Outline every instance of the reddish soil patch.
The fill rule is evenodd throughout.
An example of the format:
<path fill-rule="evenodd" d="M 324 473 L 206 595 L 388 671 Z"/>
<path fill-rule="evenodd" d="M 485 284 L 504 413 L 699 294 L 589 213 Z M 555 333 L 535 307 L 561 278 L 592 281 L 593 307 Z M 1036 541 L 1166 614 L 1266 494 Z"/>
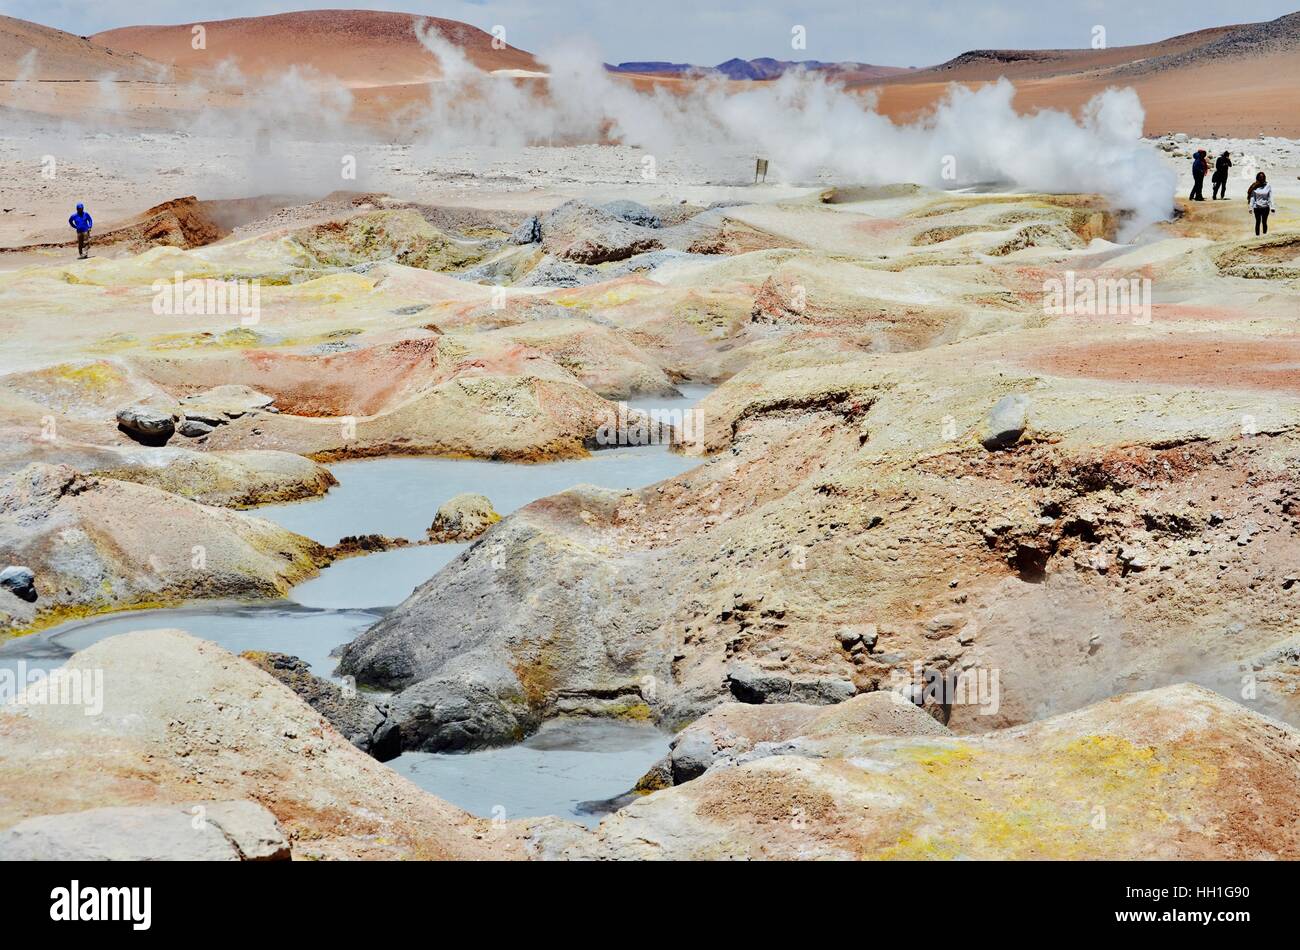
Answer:
<path fill-rule="evenodd" d="M 245 383 L 277 397 L 276 404 L 284 411 L 304 416 L 372 415 L 394 402 L 413 385 L 433 380 L 437 363 L 437 339 L 403 341 L 391 347 L 378 347 L 322 357 L 257 351 L 245 353 L 245 370 L 257 380 Z"/>
<path fill-rule="evenodd" d="M 865 235 L 874 236 L 892 234 L 902 229 L 913 226 L 913 223 L 897 219 L 882 218 L 880 219 L 864 219 L 853 224 L 854 230 Z"/>
<path fill-rule="evenodd" d="M 140 362 L 144 373 L 159 384 L 184 396 L 226 383 L 245 385 L 274 397 L 277 408 L 286 413 L 311 417 L 368 416 L 378 413 L 422 385 L 435 384 L 438 380 L 438 340 L 434 338 L 403 340 L 395 344 L 326 355 L 285 353 L 267 350 L 254 350 L 212 357 L 163 358 Z"/>
<path fill-rule="evenodd" d="M 1024 364 L 1057 375 L 1131 382 L 1147 382 L 1219 389 L 1230 388 L 1276 391 L 1300 394 L 1300 339 L 1288 338 L 1263 341 L 1220 341 L 1174 338 L 1162 340 L 1124 341 L 1055 347 L 1026 354 Z"/>

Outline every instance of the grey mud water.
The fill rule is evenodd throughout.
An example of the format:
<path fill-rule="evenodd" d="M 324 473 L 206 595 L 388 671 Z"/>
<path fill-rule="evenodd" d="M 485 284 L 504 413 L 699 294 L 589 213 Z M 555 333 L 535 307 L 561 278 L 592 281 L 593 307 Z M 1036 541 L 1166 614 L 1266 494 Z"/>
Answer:
<path fill-rule="evenodd" d="M 268 604 L 213 603 L 169 609 L 125 612 L 69 623 L 0 645 L 0 668 L 54 669 L 75 652 L 109 636 L 142 629 L 180 628 L 237 653 L 249 650 L 279 652 L 301 657 L 319 677 L 333 674 L 336 649 L 356 637 L 467 548 L 467 544 L 423 544 L 340 560 L 291 591 L 289 600 Z M 440 504 L 463 491 L 485 494 L 503 516 L 533 501 L 583 483 L 614 489 L 646 486 L 694 468 L 700 460 L 671 452 L 665 444 L 602 449 L 585 459 L 534 465 L 427 458 L 387 458 L 340 463 L 330 466 L 339 483 L 322 498 L 259 508 L 255 514 L 327 545 L 350 535 L 379 534 L 416 541 L 422 538 Z M 427 791 L 487 818 L 499 813 L 511 818 L 554 814 L 590 823 L 593 817 L 575 810 L 580 801 L 607 798 L 627 790 L 666 749 L 667 736 L 650 726 L 576 721 L 552 724 L 517 746 L 457 755 L 406 753 L 388 764 Z M 682 398 L 631 401 L 639 409 L 685 410 L 704 396 L 711 387 L 684 386 Z"/>

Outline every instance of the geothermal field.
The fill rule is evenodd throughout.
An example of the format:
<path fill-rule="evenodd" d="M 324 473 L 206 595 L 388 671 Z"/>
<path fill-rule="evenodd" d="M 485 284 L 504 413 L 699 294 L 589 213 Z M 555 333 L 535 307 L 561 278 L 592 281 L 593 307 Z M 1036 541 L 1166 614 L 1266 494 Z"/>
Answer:
<path fill-rule="evenodd" d="M 401 14 L 324 11 L 79 35 L 0 16 L 0 859 L 1296 859 L 1300 848 L 1300 15 L 1104 50 L 975 51 L 926 70 L 847 64 L 686 69 L 660 62 L 609 67 L 584 47 L 534 55 L 474 26 Z M 1231 156 L 1226 200 L 1188 201 L 1198 150 Z M 1263 171 L 1274 190 L 1268 234 L 1256 235 L 1246 190 Z M 94 219 L 84 259 L 67 219 L 81 202 Z M 1214 78 L 1199 111 L 1174 93 Z"/>

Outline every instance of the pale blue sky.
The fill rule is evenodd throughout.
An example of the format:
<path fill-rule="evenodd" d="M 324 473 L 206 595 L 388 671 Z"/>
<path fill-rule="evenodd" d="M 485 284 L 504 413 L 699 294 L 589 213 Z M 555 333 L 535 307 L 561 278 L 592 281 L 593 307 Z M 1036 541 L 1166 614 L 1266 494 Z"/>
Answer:
<path fill-rule="evenodd" d="M 1272 19 L 1300 8 L 1300 0 L 1235 0 L 1231 3 L 1191 0 L 867 0 L 541 0 L 414 2 L 407 0 L 354 0 L 339 4 L 259 0 L 0 0 L 0 12 L 84 35 L 112 27 L 148 23 L 181 23 L 325 7 L 398 10 L 462 20 L 486 29 L 501 23 L 511 44 L 540 53 L 578 35 L 592 38 L 610 62 L 652 58 L 710 65 L 733 56 L 862 61 L 888 65 L 934 65 L 970 48 L 1087 47 L 1095 25 L 1105 26 L 1110 45 L 1131 45 L 1216 25 Z M 807 50 L 791 50 L 791 28 L 797 24 L 807 28 Z"/>

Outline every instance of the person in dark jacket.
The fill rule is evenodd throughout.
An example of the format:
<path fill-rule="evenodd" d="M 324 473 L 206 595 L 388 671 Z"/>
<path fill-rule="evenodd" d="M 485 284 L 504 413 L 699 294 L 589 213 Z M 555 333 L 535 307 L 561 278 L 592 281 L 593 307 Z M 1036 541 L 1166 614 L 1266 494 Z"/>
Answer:
<path fill-rule="evenodd" d="M 89 239 L 93 225 L 93 221 L 90 214 L 86 212 L 82 203 L 77 203 L 76 212 L 69 219 L 69 225 L 77 231 L 79 259 L 86 259 L 88 255 Z"/>
<path fill-rule="evenodd" d="M 1213 200 L 1217 200 L 1221 197 L 1227 200 L 1226 187 L 1228 182 L 1229 170 L 1233 165 L 1231 161 L 1229 152 L 1225 151 L 1217 158 L 1213 180 L 1213 189 L 1212 196 Z"/>
<path fill-rule="evenodd" d="M 1207 152 L 1202 149 L 1194 153 L 1192 170 L 1194 182 L 1190 195 L 1188 200 L 1203 201 L 1203 181 L 1208 169 Z"/>

